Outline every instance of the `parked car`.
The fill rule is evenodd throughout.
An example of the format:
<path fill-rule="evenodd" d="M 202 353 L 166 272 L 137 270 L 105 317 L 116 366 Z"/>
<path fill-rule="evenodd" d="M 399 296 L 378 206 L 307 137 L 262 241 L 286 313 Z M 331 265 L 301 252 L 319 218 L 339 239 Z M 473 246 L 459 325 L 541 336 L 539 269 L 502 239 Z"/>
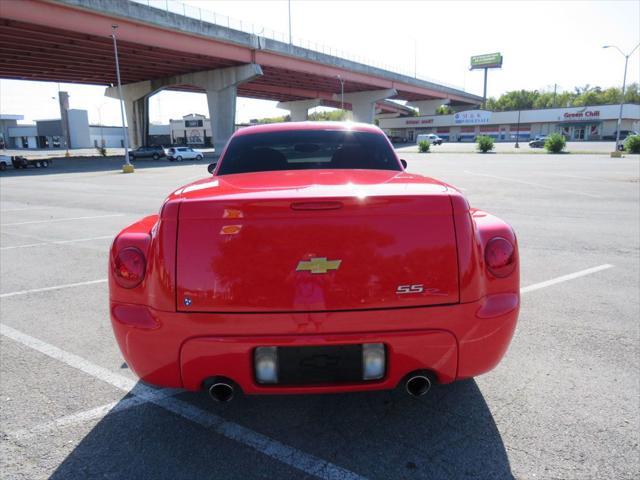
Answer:
<path fill-rule="evenodd" d="M 393 144 L 400 143 L 407 143 L 408 141 L 409 140 L 405 137 L 391 135 L 387 135 L 389 139 Z"/>
<path fill-rule="evenodd" d="M 425 394 L 434 382 L 446 384 L 480 375 L 494 368 L 506 352 L 517 323 L 520 300 L 518 241 L 512 227 L 498 217 L 472 208 L 459 190 L 441 181 L 406 171 L 406 163 L 398 157 L 380 129 L 368 124 L 291 122 L 243 128 L 234 133 L 218 163 L 210 166 L 212 174 L 168 194 L 159 214 L 147 216 L 122 230 L 113 241 L 109 262 L 109 309 L 113 331 L 128 366 L 147 384 L 207 392 L 216 401 L 230 401 L 238 391 L 247 394 L 311 394 L 401 389 L 416 397 Z"/>
<path fill-rule="evenodd" d="M 626 140 L 625 139 L 629 136 L 638 135 L 638 132 L 637 132 L 630 130 L 621 130 L 620 133 L 620 141 Z M 615 131 L 610 135 L 606 135 L 601 138 L 604 140 L 608 140 L 615 141 L 616 139 L 617 131 Z"/>
<path fill-rule="evenodd" d="M 12 164 L 12 161 L 10 156 L 4 155 L 0 155 L 0 171 L 2 171 L 6 170 L 8 166 Z"/>
<path fill-rule="evenodd" d="M 534 148 L 543 148 L 548 137 L 547 135 L 540 135 L 535 137 L 535 139 L 530 141 L 529 143 L 529 147 Z"/>
<path fill-rule="evenodd" d="M 167 158 L 171 161 L 178 161 L 189 160 L 194 159 L 199 161 L 203 159 L 204 155 L 201 151 L 194 149 L 190 147 L 172 147 L 167 150 Z"/>
<path fill-rule="evenodd" d="M 443 139 L 440 137 L 434 134 L 419 134 L 416 138 L 416 144 L 418 144 L 422 141 L 428 141 L 430 144 L 435 145 L 440 145 L 443 143 Z"/>
<path fill-rule="evenodd" d="M 129 156 L 131 160 L 143 158 L 152 158 L 153 160 L 157 160 L 166 156 L 165 149 L 161 146 L 142 146 L 138 148 L 129 152 Z"/>

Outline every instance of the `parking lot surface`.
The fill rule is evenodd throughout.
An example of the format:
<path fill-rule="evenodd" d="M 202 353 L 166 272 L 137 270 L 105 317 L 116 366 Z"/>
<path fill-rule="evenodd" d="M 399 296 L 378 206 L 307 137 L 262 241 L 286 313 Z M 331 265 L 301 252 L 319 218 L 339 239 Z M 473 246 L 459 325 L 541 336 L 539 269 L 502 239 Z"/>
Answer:
<path fill-rule="evenodd" d="M 506 357 L 494 371 L 475 379 L 437 387 L 417 400 L 401 392 L 387 392 L 316 396 L 240 397 L 227 405 L 213 404 L 204 394 L 159 390 L 140 383 L 125 365 L 111 332 L 106 281 L 107 254 L 111 239 L 121 228 L 144 215 L 157 212 L 165 195 L 177 186 L 207 175 L 205 163 L 139 162 L 135 175 L 120 174 L 121 159 L 60 163 L 47 170 L 6 171 L 0 177 L 0 316 L 0 473 L 7 479 L 165 478 L 482 479 L 632 479 L 640 477 L 640 323 L 639 289 L 640 267 L 640 158 L 611 159 L 606 155 L 540 155 L 416 154 L 402 151 L 411 171 L 440 178 L 462 189 L 474 207 L 485 209 L 511 223 L 518 234 L 522 266 L 522 308 L 516 334 Z"/>

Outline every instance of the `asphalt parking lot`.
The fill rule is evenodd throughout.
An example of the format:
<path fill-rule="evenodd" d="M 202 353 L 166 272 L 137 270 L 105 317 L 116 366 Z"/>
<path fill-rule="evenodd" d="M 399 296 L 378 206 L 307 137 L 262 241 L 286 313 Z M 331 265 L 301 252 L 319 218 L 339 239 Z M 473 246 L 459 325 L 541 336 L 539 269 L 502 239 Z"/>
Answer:
<path fill-rule="evenodd" d="M 632 479 L 640 477 L 640 285 L 640 160 L 637 155 L 615 160 L 605 155 L 417 154 L 402 152 L 412 171 L 440 178 L 463 189 L 473 206 L 490 211 L 511 223 L 519 236 L 522 266 L 523 305 L 515 338 L 504 360 L 495 370 L 476 379 L 434 388 L 427 396 L 416 399 L 397 392 L 315 396 L 241 397 L 229 404 L 215 405 L 203 394 L 158 390 L 139 383 L 123 362 L 110 328 L 106 282 L 107 252 L 112 237 L 127 224 L 144 215 L 157 212 L 164 196 L 173 188 L 206 175 L 206 164 L 141 162 L 134 175 L 121 175 L 117 159 L 59 163 L 47 170 L 6 171 L 0 177 L 0 269 L 0 407 L 0 476 L 12 479 L 169 478 L 478 479 Z"/>

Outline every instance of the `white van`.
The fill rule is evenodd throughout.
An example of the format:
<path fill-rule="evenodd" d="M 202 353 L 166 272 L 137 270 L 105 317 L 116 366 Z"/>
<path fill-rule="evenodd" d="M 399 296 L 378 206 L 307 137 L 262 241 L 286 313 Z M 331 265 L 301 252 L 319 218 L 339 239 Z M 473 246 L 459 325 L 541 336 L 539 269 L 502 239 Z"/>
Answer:
<path fill-rule="evenodd" d="M 443 141 L 440 137 L 434 134 L 419 134 L 416 138 L 416 144 L 418 144 L 422 141 L 428 141 L 430 144 L 435 145 L 441 145 Z"/>

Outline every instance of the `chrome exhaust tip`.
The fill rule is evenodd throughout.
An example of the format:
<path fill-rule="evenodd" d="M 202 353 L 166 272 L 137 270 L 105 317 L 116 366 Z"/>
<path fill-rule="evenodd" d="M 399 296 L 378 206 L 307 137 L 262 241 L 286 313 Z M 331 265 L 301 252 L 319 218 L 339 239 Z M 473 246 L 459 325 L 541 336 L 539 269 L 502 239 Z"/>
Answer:
<path fill-rule="evenodd" d="M 235 389 L 232 383 L 226 379 L 220 378 L 215 378 L 206 382 L 206 387 L 209 395 L 214 401 L 223 403 L 230 402 L 234 397 L 235 393 Z"/>
<path fill-rule="evenodd" d="M 417 397 L 424 395 L 429 391 L 432 385 L 432 381 L 427 375 L 421 374 L 410 375 L 405 384 L 406 391 L 412 396 Z"/>

